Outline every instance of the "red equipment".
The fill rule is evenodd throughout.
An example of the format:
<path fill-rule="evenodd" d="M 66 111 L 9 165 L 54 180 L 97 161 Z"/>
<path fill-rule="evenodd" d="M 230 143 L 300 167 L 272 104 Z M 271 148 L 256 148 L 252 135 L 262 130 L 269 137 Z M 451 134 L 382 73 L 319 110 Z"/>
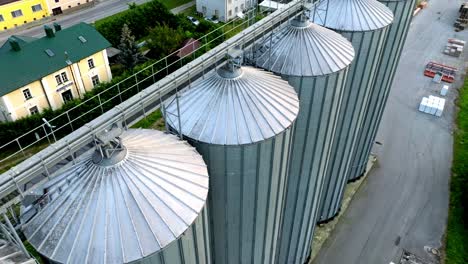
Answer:
<path fill-rule="evenodd" d="M 442 74 L 442 81 L 444 81 L 450 83 L 454 82 L 454 78 L 456 73 L 458 70 L 457 68 L 437 63 L 430 61 L 426 66 L 424 73 L 424 75 L 432 78 L 437 74 Z"/>

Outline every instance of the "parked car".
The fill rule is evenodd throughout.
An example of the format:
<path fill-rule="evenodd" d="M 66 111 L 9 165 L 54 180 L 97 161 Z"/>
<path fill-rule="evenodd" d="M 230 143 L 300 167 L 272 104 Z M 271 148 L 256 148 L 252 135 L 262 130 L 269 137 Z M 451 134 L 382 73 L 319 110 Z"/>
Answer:
<path fill-rule="evenodd" d="M 196 26 L 199 25 L 200 22 L 196 19 L 194 17 L 188 16 L 187 15 L 188 21 L 189 19 L 192 23 L 193 24 Z"/>
<path fill-rule="evenodd" d="M 218 24 L 220 22 L 218 20 L 213 18 L 207 17 L 205 17 L 205 21 L 206 20 L 215 24 Z"/>

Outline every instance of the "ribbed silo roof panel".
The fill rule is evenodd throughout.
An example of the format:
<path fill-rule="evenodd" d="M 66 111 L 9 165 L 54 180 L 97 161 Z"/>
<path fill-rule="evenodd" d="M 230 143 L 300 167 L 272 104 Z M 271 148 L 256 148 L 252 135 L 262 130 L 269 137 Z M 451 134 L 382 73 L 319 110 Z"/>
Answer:
<path fill-rule="evenodd" d="M 219 75 L 216 71 L 212 71 L 191 84 L 190 88 L 181 93 L 179 100 L 181 128 L 184 135 L 194 140 L 210 144 L 231 145 L 249 144 L 265 140 L 279 134 L 292 125 L 298 114 L 299 104 L 297 95 L 293 88 L 285 81 L 271 73 L 250 67 L 242 67 L 240 75 L 234 78 L 226 78 Z M 170 114 L 166 114 L 166 120 L 172 128 L 179 130 L 179 120 L 177 116 Z M 176 114 L 178 109 L 175 101 L 167 105 L 166 112 Z"/>
<path fill-rule="evenodd" d="M 331 29 L 343 31 L 371 31 L 386 27 L 392 23 L 393 19 L 393 13 L 385 5 L 374 0 L 322 0 L 310 12 L 310 17 L 318 24 Z M 316 12 L 315 16 L 313 15 L 314 11 Z"/>
<path fill-rule="evenodd" d="M 304 25 L 296 25 L 294 20 L 291 25 L 289 25 L 275 37 L 275 41 L 271 44 L 270 50 L 266 50 L 256 61 L 258 66 L 279 74 L 291 76 L 319 76 L 334 73 L 344 69 L 350 65 L 354 58 L 354 50 L 352 44 L 345 38 L 339 34 L 318 25 L 311 23 L 304 22 Z M 265 41 L 264 45 L 270 45 L 269 41 Z"/>
<path fill-rule="evenodd" d="M 55 181 L 55 187 L 60 185 L 60 189 L 52 187 L 48 190 L 57 192 L 53 199 L 24 226 L 24 233 L 32 245 L 42 254 L 52 260 L 64 263 L 125 263 L 141 259 L 159 251 L 182 235 L 192 224 L 204 206 L 208 191 L 208 175 L 206 166 L 202 158 L 193 147 L 171 135 L 152 130 L 128 130 L 123 133 L 122 140 L 127 152 L 123 160 L 112 166 L 102 166 L 94 164 L 90 156 L 59 176 L 59 181 Z"/>

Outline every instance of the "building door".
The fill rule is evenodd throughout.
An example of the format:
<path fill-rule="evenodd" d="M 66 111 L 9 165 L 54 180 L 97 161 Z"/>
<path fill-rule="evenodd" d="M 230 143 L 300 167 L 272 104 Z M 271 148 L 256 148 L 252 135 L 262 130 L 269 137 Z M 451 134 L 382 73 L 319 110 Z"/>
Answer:
<path fill-rule="evenodd" d="M 73 96 L 71 90 L 66 90 L 68 91 L 64 91 L 62 94 L 62 98 L 64 102 L 65 103 L 69 101 L 73 100 Z"/>
<path fill-rule="evenodd" d="M 57 7 L 57 8 L 52 9 L 53 15 L 57 15 L 62 14 L 62 12 L 61 7 Z"/>

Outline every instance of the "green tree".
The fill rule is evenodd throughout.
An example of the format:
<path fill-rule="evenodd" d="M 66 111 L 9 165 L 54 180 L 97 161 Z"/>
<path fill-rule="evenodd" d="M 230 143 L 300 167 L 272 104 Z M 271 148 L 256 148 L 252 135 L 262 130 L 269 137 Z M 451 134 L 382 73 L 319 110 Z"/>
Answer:
<path fill-rule="evenodd" d="M 134 36 L 131 35 L 131 31 L 127 25 L 128 24 L 124 24 L 122 28 L 120 43 L 118 47 L 121 52 L 119 55 L 118 60 L 126 69 L 131 69 L 144 60 L 144 58 L 141 54 L 135 40 Z"/>
<path fill-rule="evenodd" d="M 129 9 L 111 16 L 96 21 L 95 26 L 98 31 L 115 47 L 119 45 L 119 34 L 114 34 L 120 31 L 124 24 L 127 24 L 130 29 L 137 40 L 145 37 L 150 29 L 159 24 L 165 23 L 171 27 L 175 28 L 179 22 L 179 18 L 171 13 L 164 5 L 157 0 L 152 0 L 141 5 L 129 4 Z"/>
<path fill-rule="evenodd" d="M 147 46 L 151 49 L 151 53 L 154 58 L 162 58 L 168 55 L 173 52 L 179 48 L 186 37 L 184 31 L 180 28 L 174 29 L 165 24 L 161 25 L 162 26 L 157 26 L 150 30 L 148 42 Z"/>

